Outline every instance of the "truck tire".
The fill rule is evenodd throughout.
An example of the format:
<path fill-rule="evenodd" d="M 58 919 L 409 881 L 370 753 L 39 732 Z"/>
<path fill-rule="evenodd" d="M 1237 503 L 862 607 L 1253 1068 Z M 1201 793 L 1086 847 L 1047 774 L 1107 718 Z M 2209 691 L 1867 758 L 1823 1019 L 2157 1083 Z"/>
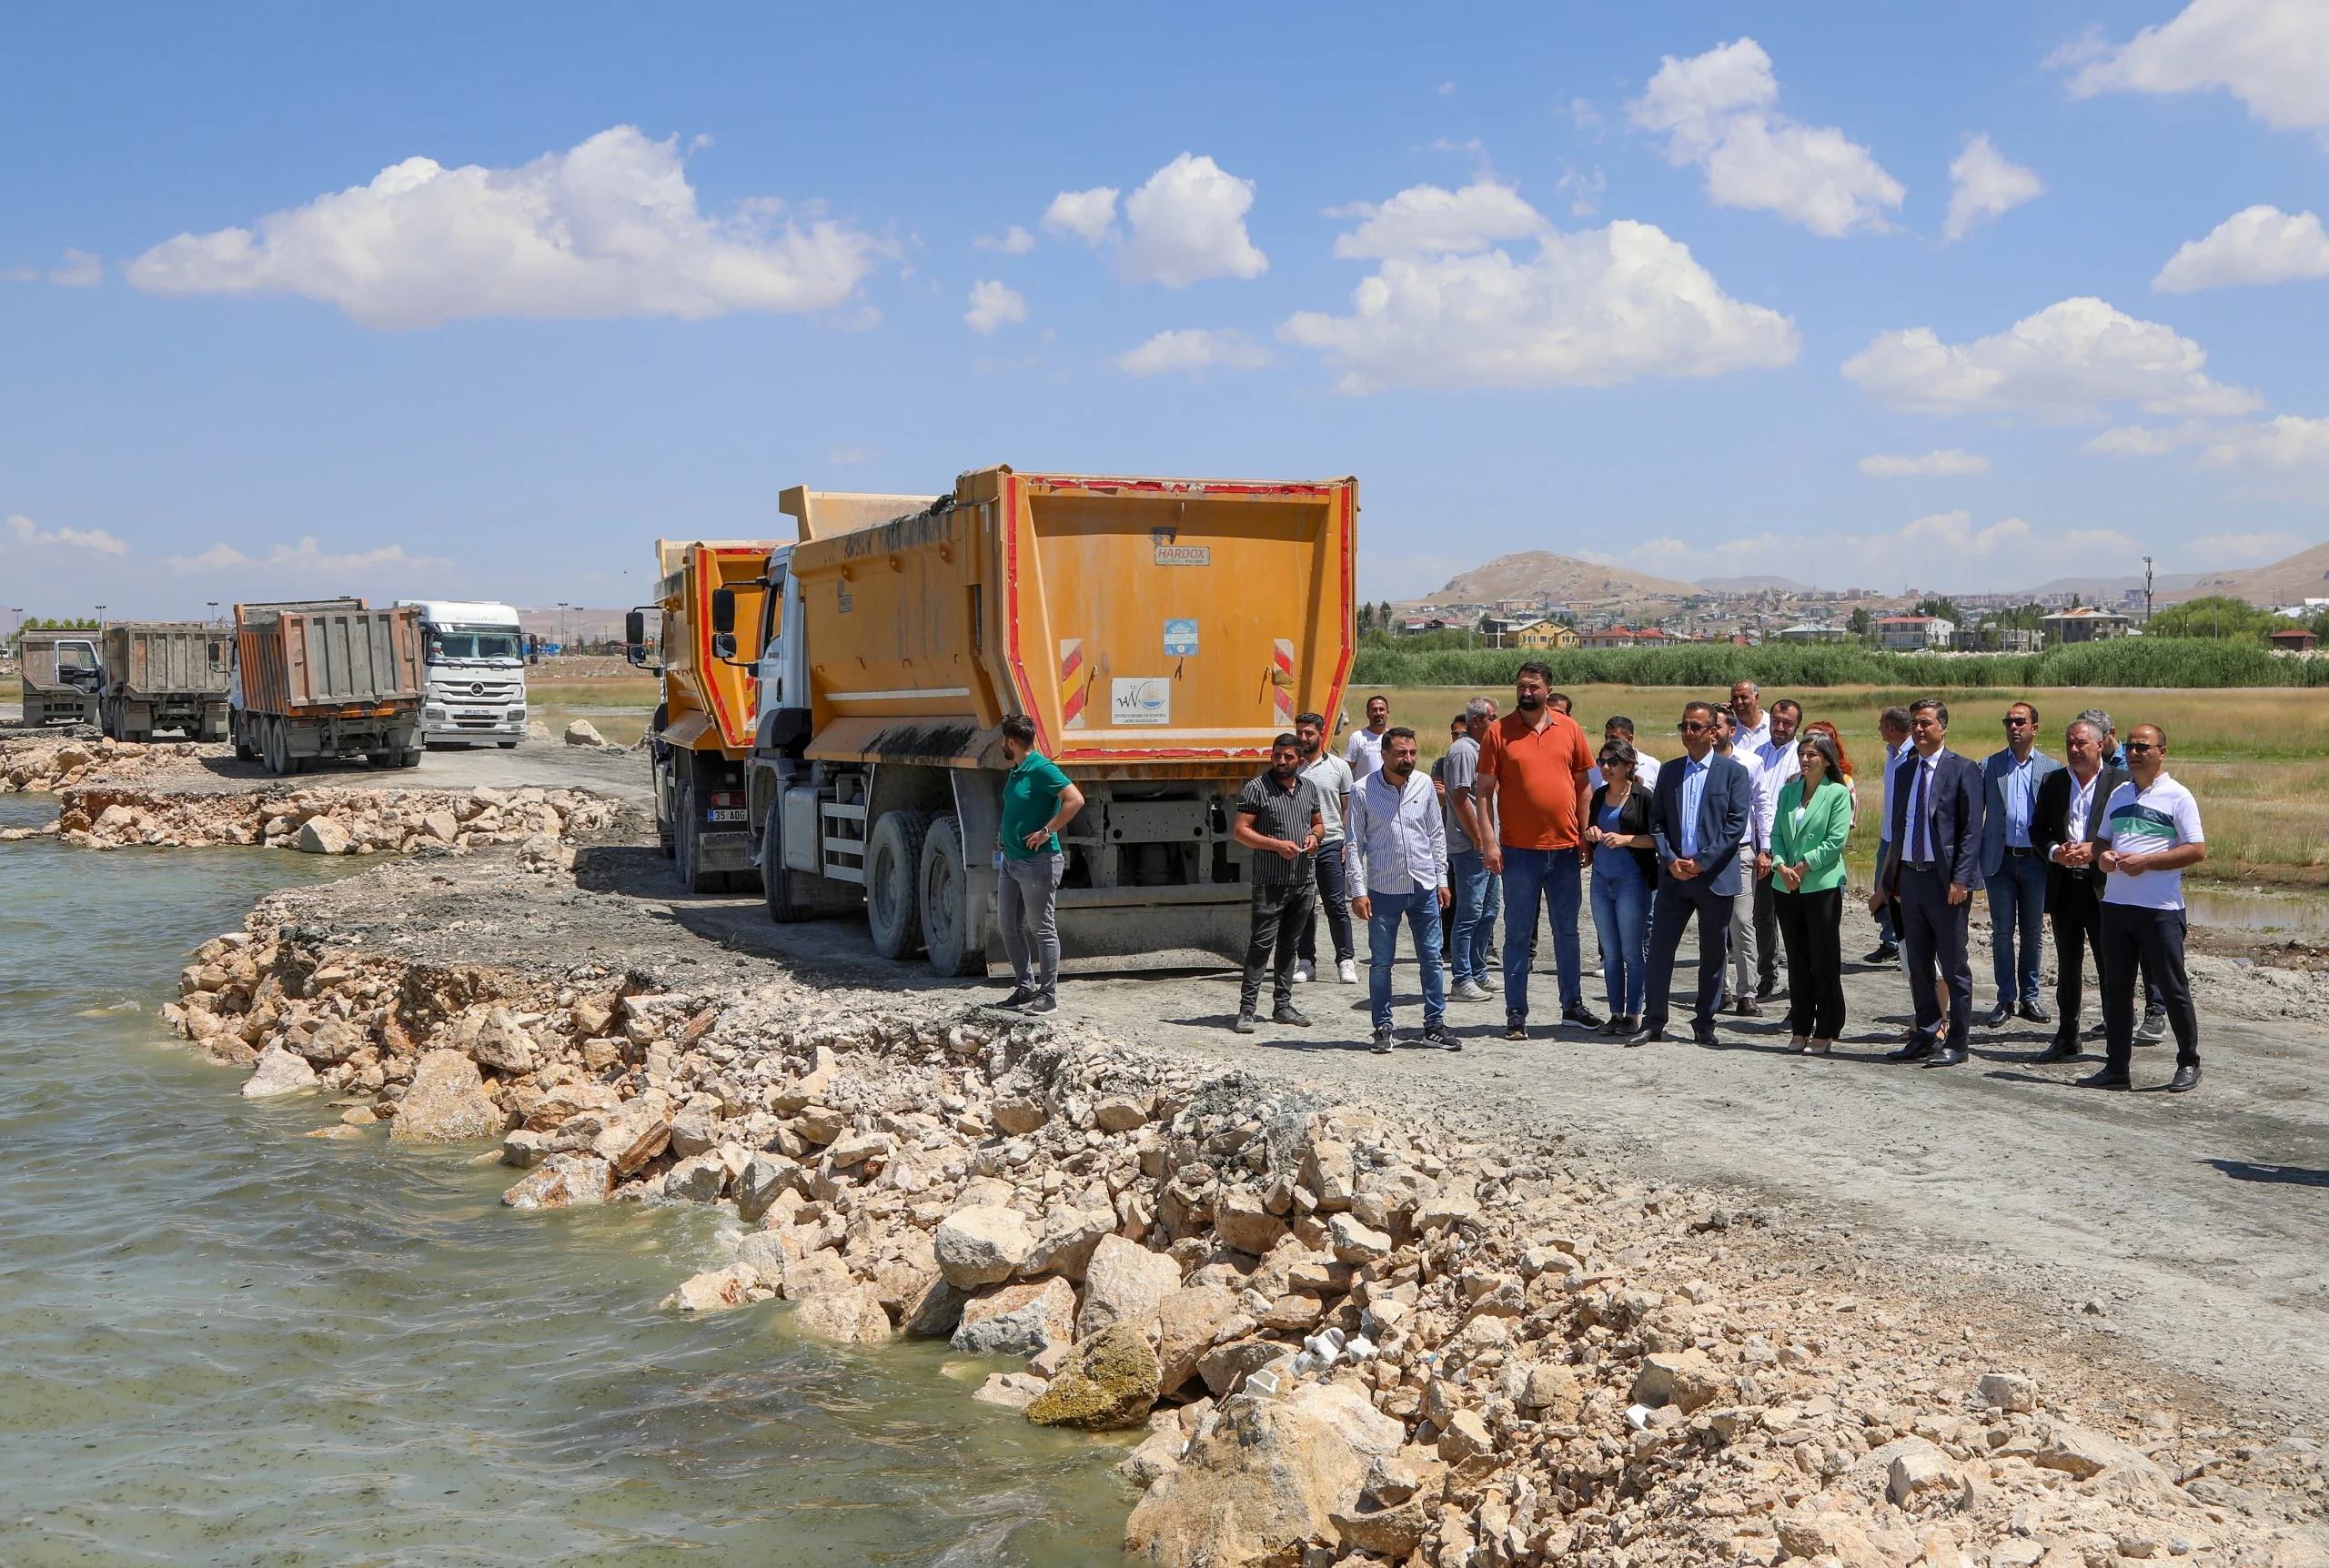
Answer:
<path fill-rule="evenodd" d="M 781 838 L 782 793 L 781 789 L 771 801 L 768 818 L 762 836 L 762 859 L 761 878 L 771 922 L 781 925 L 795 924 L 811 917 L 815 911 L 812 907 L 795 901 L 791 895 L 791 872 L 784 863 Z"/>
<path fill-rule="evenodd" d="M 418 746 L 405 749 L 400 753 L 397 765 L 401 768 L 408 769 L 418 768 L 422 762 L 423 751 Z"/>
<path fill-rule="evenodd" d="M 880 817 L 870 837 L 864 861 L 869 921 L 875 950 L 887 959 L 910 959 L 920 947 L 923 934 L 918 895 L 923 844 L 931 819 L 930 812 L 895 809 Z"/>
<path fill-rule="evenodd" d="M 399 765 L 399 753 L 389 751 L 375 751 L 366 753 L 367 766 L 372 769 L 384 771 Z"/>
<path fill-rule="evenodd" d="M 237 761 L 249 762 L 258 759 L 259 753 L 245 732 L 245 726 L 243 722 L 231 720 L 228 726 L 233 742 L 234 755 Z"/>
<path fill-rule="evenodd" d="M 941 976 L 984 978 L 987 967 L 984 910 L 973 908 L 960 825 L 954 815 L 941 815 L 932 822 L 921 850 L 919 880 L 922 935 L 930 967 Z"/>
<path fill-rule="evenodd" d="M 679 784 L 676 795 L 675 854 L 681 882 L 687 891 L 697 894 L 715 894 L 731 890 L 737 877 L 733 872 L 706 869 L 699 864 L 698 839 L 702 829 L 701 814 L 696 807 L 692 780 Z"/>

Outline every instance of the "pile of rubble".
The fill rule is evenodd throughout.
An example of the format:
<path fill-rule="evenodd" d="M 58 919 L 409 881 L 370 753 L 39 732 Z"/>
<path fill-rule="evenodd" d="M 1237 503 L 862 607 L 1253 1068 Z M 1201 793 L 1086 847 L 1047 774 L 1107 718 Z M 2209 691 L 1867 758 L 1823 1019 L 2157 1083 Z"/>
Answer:
<path fill-rule="evenodd" d="M 73 847 L 103 849 L 143 845 L 176 848 L 217 845 L 264 846 L 318 854 L 427 853 L 464 854 L 485 845 L 520 844 L 520 864 L 536 869 L 571 865 L 574 851 L 565 839 L 602 830 L 615 823 L 621 806 L 585 790 L 476 787 L 463 790 L 280 787 L 258 793 L 210 794 L 86 784 L 64 790 L 58 820 L 45 828 L 10 829 L 0 837 L 20 839 L 50 832 Z"/>
<path fill-rule="evenodd" d="M 175 776 L 200 776 L 204 760 L 231 758 L 232 746 L 223 743 L 171 742 L 131 743 L 51 732 L 0 734 L 0 792 L 59 793 L 86 783 L 150 784 Z"/>
<path fill-rule="evenodd" d="M 2170 1557 L 2274 1565 L 2320 1560 L 2320 1543 L 2240 1465 L 2278 1464 L 2319 1495 L 2318 1455 L 2160 1413 L 2112 1421 L 2022 1367 L 1981 1360 L 1947 1311 L 1822 1293 L 1770 1262 L 1753 1224 L 1669 1190 L 1638 1191 L 1543 1151 L 1479 1152 L 1441 1130 L 1243 1073 L 1225 1074 L 933 995 L 818 989 L 789 980 L 730 991 L 673 990 L 646 971 L 523 973 L 369 952 L 277 895 L 248 924 L 197 952 L 171 1020 L 214 1060 L 247 1064 L 247 1096 L 330 1091 L 343 1115 L 318 1136 L 499 1141 L 514 1211 L 632 1201 L 730 1205 L 741 1228 L 732 1264 L 681 1282 L 666 1305 L 705 1313 L 783 1298 L 791 1332 L 862 1344 L 903 1334 L 946 1338 L 965 1355 L 1011 1358 L 975 1393 L 1042 1423 L 1147 1433 L 1119 1469 L 1142 1493 L 1126 1523 L 1128 1546 L 1156 1563 L 1646 1564 L 1807 1560 L 1825 1568 L 2096 1568 Z"/>

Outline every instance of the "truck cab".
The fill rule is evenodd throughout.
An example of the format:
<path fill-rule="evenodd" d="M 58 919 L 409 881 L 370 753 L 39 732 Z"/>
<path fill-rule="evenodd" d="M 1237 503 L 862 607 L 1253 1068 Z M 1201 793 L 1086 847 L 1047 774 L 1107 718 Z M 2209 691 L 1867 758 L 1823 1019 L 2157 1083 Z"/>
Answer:
<path fill-rule="evenodd" d="M 18 638 L 23 694 L 22 723 L 36 727 L 54 722 L 96 722 L 105 674 L 97 631 L 87 629 L 22 631 Z"/>
<path fill-rule="evenodd" d="M 402 600 L 398 605 L 419 609 L 424 658 L 425 686 L 420 737 L 424 747 L 492 743 L 505 749 L 515 748 L 526 732 L 527 701 L 523 636 L 516 609 L 505 604 L 479 601 Z"/>

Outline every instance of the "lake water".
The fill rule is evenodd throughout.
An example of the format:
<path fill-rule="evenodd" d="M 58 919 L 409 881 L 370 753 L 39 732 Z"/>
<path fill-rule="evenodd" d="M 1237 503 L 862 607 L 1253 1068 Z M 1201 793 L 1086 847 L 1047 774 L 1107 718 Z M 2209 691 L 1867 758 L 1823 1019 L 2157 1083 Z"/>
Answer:
<path fill-rule="evenodd" d="M 498 1204 L 509 1172 L 467 1163 L 476 1150 L 392 1153 L 378 1131 L 357 1141 L 299 1137 L 332 1119 L 319 1097 L 246 1102 L 237 1072 L 197 1063 L 156 1018 L 190 946 L 229 929 L 265 891 L 342 869 L 305 857 L 254 850 L 81 852 L 37 840 L 1 846 L 0 1169 L 0 1564 L 1087 1564 L 1115 1561 L 1128 1494 L 1108 1472 L 1118 1449 L 1036 1428 L 964 1397 L 982 1373 L 930 1344 L 843 1353 L 791 1338 L 781 1304 L 681 1322 L 654 1304 L 681 1276 L 721 1262 L 713 1214 L 622 1207 L 518 1217 Z M 0 827 L 46 820 L 53 801 L 0 797 Z"/>

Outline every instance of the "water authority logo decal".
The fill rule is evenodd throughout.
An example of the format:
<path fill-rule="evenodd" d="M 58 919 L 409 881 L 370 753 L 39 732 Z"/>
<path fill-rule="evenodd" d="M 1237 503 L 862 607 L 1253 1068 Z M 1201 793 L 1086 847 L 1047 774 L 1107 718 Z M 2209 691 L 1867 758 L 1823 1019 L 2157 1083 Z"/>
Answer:
<path fill-rule="evenodd" d="M 1114 726 L 1168 726 L 1171 722 L 1171 679 L 1160 677 L 1119 678 L 1112 679 L 1111 722 Z"/>

